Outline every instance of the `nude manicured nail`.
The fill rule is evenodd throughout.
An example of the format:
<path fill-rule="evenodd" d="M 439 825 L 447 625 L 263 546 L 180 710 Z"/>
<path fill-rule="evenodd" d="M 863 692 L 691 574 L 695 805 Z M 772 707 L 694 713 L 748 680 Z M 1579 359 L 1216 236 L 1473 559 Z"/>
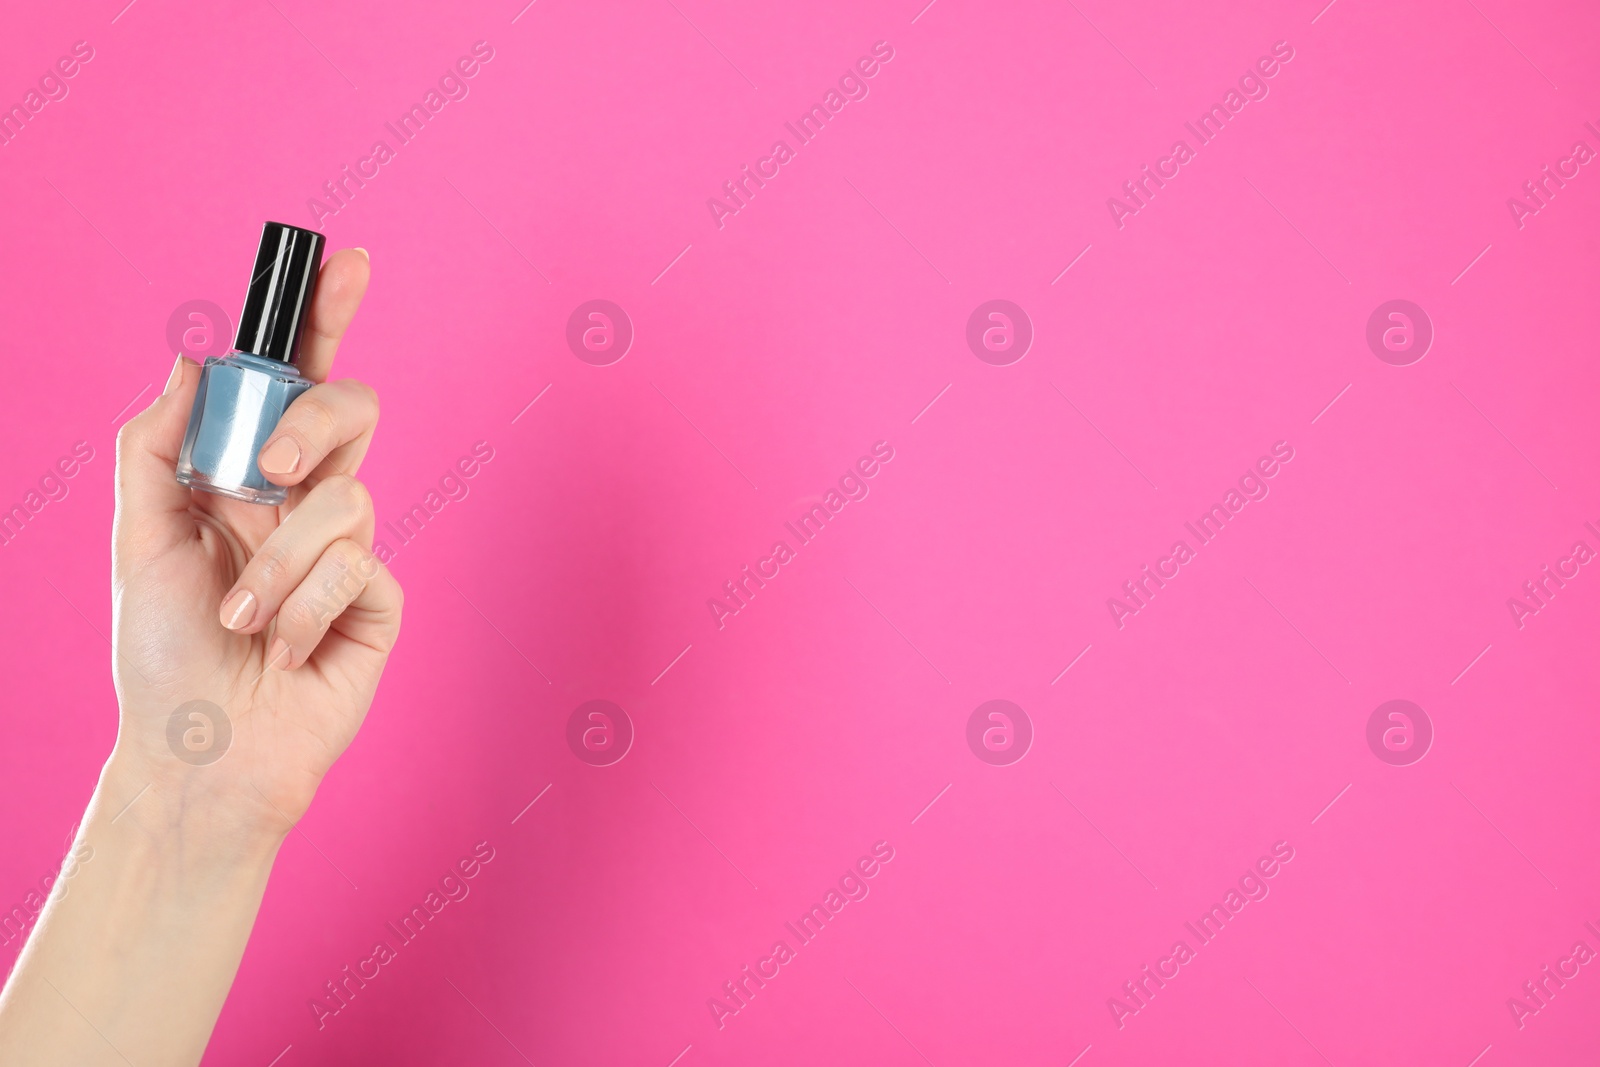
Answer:
<path fill-rule="evenodd" d="M 297 444 L 291 437 L 282 437 L 268 445 L 259 455 L 259 466 L 265 473 L 281 475 L 293 473 L 299 464 L 301 453 Z"/>
<path fill-rule="evenodd" d="M 250 591 L 240 588 L 221 605 L 220 616 L 223 625 L 230 630 L 237 630 L 249 625 L 253 618 L 256 599 Z"/>
<path fill-rule="evenodd" d="M 195 365 L 185 357 L 179 356 L 175 362 L 168 380 L 163 389 L 163 395 L 168 395 L 175 391 L 181 382 L 187 365 Z"/>
<path fill-rule="evenodd" d="M 357 246 L 353 249 L 361 254 L 370 261 L 370 255 L 364 247 Z"/>
<path fill-rule="evenodd" d="M 267 662 L 268 667 L 284 670 L 289 669 L 292 665 L 292 653 L 288 644 L 281 638 L 277 638 L 271 648 Z"/>

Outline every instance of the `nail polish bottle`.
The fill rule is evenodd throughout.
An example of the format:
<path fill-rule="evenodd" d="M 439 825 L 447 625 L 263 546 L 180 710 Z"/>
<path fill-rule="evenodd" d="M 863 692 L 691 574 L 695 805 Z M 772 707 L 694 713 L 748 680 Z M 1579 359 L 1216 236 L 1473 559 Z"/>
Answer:
<path fill-rule="evenodd" d="M 257 467 L 258 453 L 291 402 L 314 383 L 300 374 L 296 364 L 326 241 L 322 233 L 270 221 L 264 225 L 232 353 L 206 359 L 177 463 L 177 481 L 189 487 L 258 504 L 279 505 L 286 501 L 287 489 L 269 482 Z"/>

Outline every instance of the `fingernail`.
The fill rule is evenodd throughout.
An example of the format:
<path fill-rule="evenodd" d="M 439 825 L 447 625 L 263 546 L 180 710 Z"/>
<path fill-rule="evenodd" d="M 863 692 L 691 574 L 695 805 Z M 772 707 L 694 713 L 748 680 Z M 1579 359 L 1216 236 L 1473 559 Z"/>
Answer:
<path fill-rule="evenodd" d="M 230 630 L 237 630 L 249 625 L 253 618 L 256 599 L 249 590 L 239 589 L 223 603 L 220 610 L 220 617 L 223 625 Z"/>
<path fill-rule="evenodd" d="M 290 437 L 281 437 L 262 450 L 259 457 L 259 465 L 262 471 L 271 474 L 283 475 L 293 473 L 298 465 L 301 453 L 298 444 Z"/>
<path fill-rule="evenodd" d="M 354 250 L 361 253 L 370 262 L 370 255 L 366 249 L 358 246 Z"/>
<path fill-rule="evenodd" d="M 289 669 L 292 664 L 292 655 L 289 644 L 281 638 L 277 638 L 272 646 L 268 657 L 267 666 L 285 670 Z"/>
<path fill-rule="evenodd" d="M 163 391 L 163 395 L 168 395 L 175 391 L 182 381 L 186 365 L 194 365 L 192 361 L 180 355 L 175 362 Z"/>

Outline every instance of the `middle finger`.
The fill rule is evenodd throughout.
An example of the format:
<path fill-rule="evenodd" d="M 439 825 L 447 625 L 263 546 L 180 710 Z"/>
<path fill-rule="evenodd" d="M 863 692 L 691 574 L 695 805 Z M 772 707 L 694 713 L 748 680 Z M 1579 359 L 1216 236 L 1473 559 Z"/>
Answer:
<path fill-rule="evenodd" d="M 258 465 L 265 476 L 276 485 L 289 486 L 299 485 L 316 472 L 321 478 L 333 473 L 355 475 L 370 443 L 380 411 L 376 393 L 371 387 L 355 379 L 342 379 L 313 386 L 292 402 L 259 452 Z"/>

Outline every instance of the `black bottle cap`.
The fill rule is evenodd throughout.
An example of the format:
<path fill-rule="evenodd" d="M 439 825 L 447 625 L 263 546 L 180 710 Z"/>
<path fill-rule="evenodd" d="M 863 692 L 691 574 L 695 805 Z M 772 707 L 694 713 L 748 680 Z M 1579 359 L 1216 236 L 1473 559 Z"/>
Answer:
<path fill-rule="evenodd" d="M 319 272 L 325 241 L 323 233 L 270 221 L 265 223 L 236 336 L 236 350 L 283 362 L 296 363 Z"/>

